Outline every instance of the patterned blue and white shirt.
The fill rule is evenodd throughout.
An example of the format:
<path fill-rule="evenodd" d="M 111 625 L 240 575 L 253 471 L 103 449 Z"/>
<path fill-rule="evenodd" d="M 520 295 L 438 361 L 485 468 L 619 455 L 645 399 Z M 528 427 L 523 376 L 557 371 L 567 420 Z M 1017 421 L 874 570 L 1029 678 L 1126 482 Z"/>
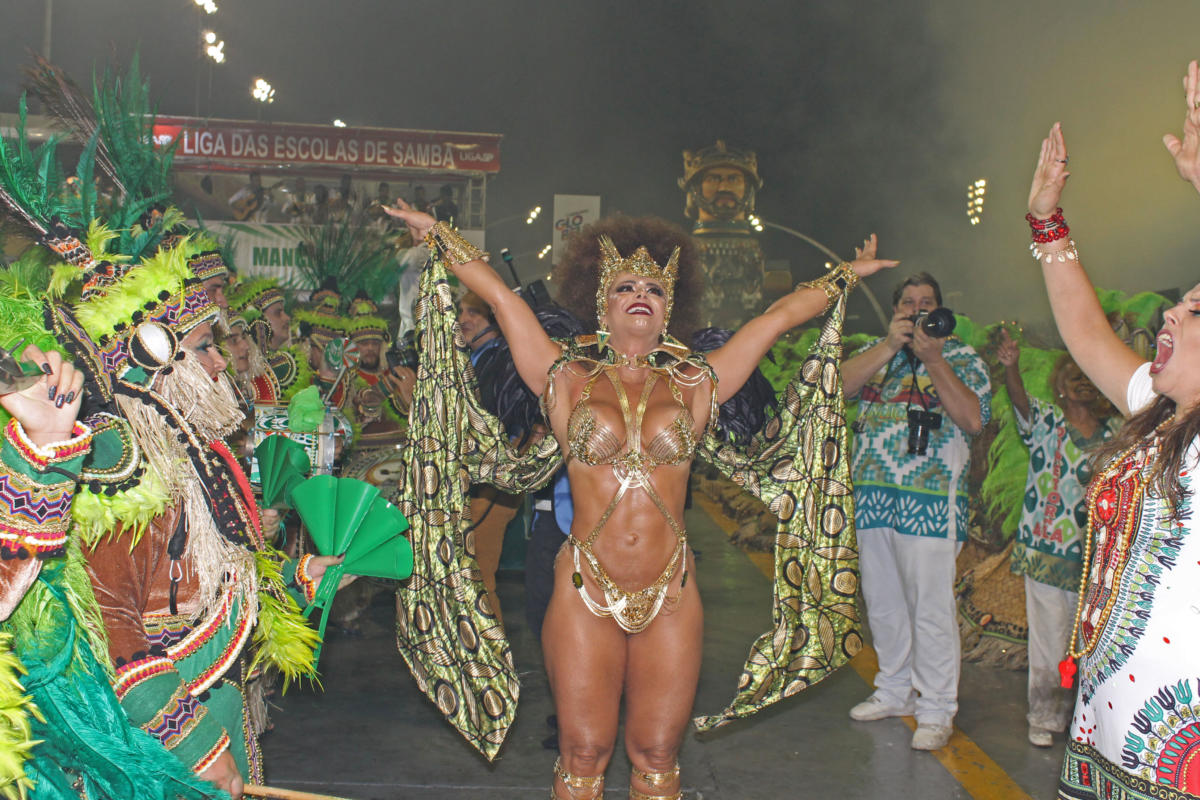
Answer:
<path fill-rule="evenodd" d="M 856 529 L 891 528 L 901 534 L 965 540 L 968 518 L 967 472 L 969 459 L 969 437 L 947 416 L 925 367 L 918 359 L 915 374 L 903 349 L 865 385 L 861 393 L 852 465 L 856 507 Z M 990 420 L 991 387 L 986 364 L 970 346 L 953 335 L 945 343 L 943 354 L 957 376 L 979 397 L 983 424 Z M 926 455 L 908 455 L 908 409 L 926 410 L 943 416 L 941 428 L 930 431 Z M 881 341 L 877 338 L 859 352 Z"/>

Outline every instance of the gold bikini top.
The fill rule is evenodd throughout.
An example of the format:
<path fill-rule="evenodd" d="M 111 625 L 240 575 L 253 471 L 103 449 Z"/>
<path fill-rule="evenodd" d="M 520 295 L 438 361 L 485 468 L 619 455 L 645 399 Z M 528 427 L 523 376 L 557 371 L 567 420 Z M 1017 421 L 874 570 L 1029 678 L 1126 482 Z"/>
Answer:
<path fill-rule="evenodd" d="M 650 468 L 660 465 L 679 465 L 693 458 L 697 443 L 692 415 L 675 380 L 668 376 L 667 384 L 679 409 L 672 422 L 656 433 L 645 447 L 641 447 L 642 434 L 641 427 L 646 407 L 658 378 L 658 371 L 650 369 L 635 412 L 631 413 L 629 400 L 615 367 L 608 367 L 601 370 L 588 381 L 568 420 L 567 438 L 569 450 L 568 458 L 575 458 L 588 466 L 609 465 L 628 468 L 636 466 Z M 612 428 L 598 423 L 591 407 L 590 398 L 593 387 L 602 372 L 613 385 L 627 429 L 625 438 Z M 627 444 L 629 448 L 622 454 L 622 447 Z"/>
<path fill-rule="evenodd" d="M 672 607 L 677 604 L 687 581 L 686 554 L 686 532 L 667 507 L 651 481 L 650 474 L 658 465 L 679 465 L 691 459 L 697 444 L 693 417 L 671 372 L 666 372 L 668 385 L 679 410 L 672 422 L 657 433 L 644 449 L 641 443 L 644 414 L 661 369 L 650 368 L 635 410 L 631 409 L 628 397 L 614 365 L 605 365 L 588 380 L 568 420 L 568 458 L 575 458 L 590 466 L 609 465 L 621 484 L 589 535 L 581 540 L 572 533 L 568 539 L 574 550 L 573 582 L 587 608 L 597 616 L 610 617 L 627 633 L 638 633 L 646 628 L 664 606 Z M 671 556 L 656 580 L 646 587 L 631 591 L 618 586 L 592 551 L 596 540 L 627 491 L 635 488 L 643 490 L 666 520 L 676 537 L 676 543 Z M 625 427 L 625 441 L 612 429 L 598 424 L 590 405 L 590 392 L 602 372 L 612 384 L 619 402 Z M 590 598 L 582 577 L 581 555 L 586 560 L 594 579 L 604 595 L 603 603 Z M 672 577 L 682 568 L 679 596 L 668 597 L 667 591 Z"/>

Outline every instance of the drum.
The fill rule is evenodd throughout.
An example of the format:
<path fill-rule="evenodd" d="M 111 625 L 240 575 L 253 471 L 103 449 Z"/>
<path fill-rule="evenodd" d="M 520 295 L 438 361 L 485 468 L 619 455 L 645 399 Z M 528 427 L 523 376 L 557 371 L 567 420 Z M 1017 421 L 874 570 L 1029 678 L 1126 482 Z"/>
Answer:
<path fill-rule="evenodd" d="M 358 448 L 350 460 L 345 465 L 343 471 L 344 476 L 360 479 L 381 489 L 385 496 L 391 496 L 392 491 L 399 485 L 403 478 L 404 464 L 399 446 L 394 445 L 367 449 Z"/>
<path fill-rule="evenodd" d="M 335 460 L 353 433 L 348 418 L 339 410 L 327 410 L 324 418 L 316 433 L 297 433 L 288 428 L 288 410 L 286 406 L 259 405 L 254 408 L 254 425 L 248 438 L 251 451 L 269 436 L 282 435 L 303 445 L 307 453 L 315 475 L 332 473 Z M 252 456 L 250 464 L 250 481 L 256 485 L 261 483 L 258 461 Z"/>

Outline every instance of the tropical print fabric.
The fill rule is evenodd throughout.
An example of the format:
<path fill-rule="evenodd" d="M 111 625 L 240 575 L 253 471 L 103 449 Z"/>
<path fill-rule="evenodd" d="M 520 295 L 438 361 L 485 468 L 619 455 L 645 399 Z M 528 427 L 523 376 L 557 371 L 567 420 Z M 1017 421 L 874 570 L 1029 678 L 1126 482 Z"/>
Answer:
<path fill-rule="evenodd" d="M 1086 488 L 1092 477 L 1089 462 L 1089 449 L 1113 434 L 1120 425 L 1120 418 L 1109 418 L 1099 428 L 1091 441 L 1085 440 L 1080 433 L 1069 427 L 1061 409 L 1053 404 L 1030 398 L 1030 420 L 1016 415 L 1018 430 L 1029 451 L 1029 469 L 1022 509 L 1022 516 L 1011 558 L 1012 571 L 1042 583 L 1072 592 L 1077 591 L 1087 521 Z"/>
<path fill-rule="evenodd" d="M 853 459 L 857 530 L 891 528 L 902 534 L 966 540 L 969 501 L 966 484 L 969 455 L 969 437 L 945 415 L 940 400 L 924 365 L 918 359 L 910 366 L 905 349 L 897 353 L 885 368 L 871 378 L 861 392 Z M 953 336 L 944 345 L 943 355 L 961 381 L 979 397 L 983 425 L 990 420 L 991 389 L 986 365 L 970 346 Z M 909 455 L 908 411 L 925 410 L 942 414 L 941 427 L 929 431 L 926 455 Z M 859 353 L 881 340 L 877 339 L 864 346 Z"/>
<path fill-rule="evenodd" d="M 862 647 L 861 623 L 856 602 L 859 578 L 853 490 L 850 480 L 848 438 L 840 368 L 845 297 L 836 302 L 816 344 L 791 383 L 786 387 L 777 416 L 743 449 L 721 442 L 710 432 L 702 442 L 701 455 L 765 503 L 777 517 L 772 627 L 753 643 L 732 703 L 721 713 L 696 719 L 698 729 L 708 730 L 753 713 L 818 682 L 853 657 Z"/>

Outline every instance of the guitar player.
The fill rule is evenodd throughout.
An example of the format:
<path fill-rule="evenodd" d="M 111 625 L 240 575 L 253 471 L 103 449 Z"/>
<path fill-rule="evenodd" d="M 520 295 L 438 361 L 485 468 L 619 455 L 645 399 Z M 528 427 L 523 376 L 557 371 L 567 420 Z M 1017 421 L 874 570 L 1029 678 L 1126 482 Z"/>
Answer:
<path fill-rule="evenodd" d="M 228 204 L 232 209 L 234 218 L 238 221 L 266 222 L 268 214 L 272 201 L 271 192 L 280 185 L 283 181 L 277 183 L 270 187 L 263 187 L 260 172 L 254 171 L 248 174 L 249 184 L 240 189 L 228 199 Z"/>

